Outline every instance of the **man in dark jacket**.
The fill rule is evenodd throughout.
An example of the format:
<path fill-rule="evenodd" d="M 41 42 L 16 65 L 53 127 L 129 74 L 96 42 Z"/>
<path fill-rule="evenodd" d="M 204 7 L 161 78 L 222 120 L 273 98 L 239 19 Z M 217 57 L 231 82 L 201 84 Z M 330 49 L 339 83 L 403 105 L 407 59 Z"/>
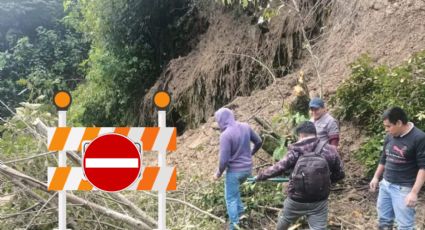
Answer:
<path fill-rule="evenodd" d="M 321 160 L 326 160 L 329 174 L 326 174 L 328 178 L 324 178 L 325 183 L 327 181 L 335 182 L 345 177 L 343 169 L 343 165 L 335 146 L 320 142 L 316 135 L 316 129 L 314 123 L 307 121 L 296 127 L 296 133 L 298 136 L 298 141 L 288 147 L 288 152 L 285 157 L 274 165 L 260 172 L 255 181 L 260 181 L 280 175 L 284 172 L 295 167 L 299 159 L 305 154 L 316 152 L 322 156 Z M 289 181 L 287 189 L 288 195 L 284 202 L 284 206 L 279 218 L 276 229 L 281 230 L 288 229 L 291 223 L 295 221 L 302 216 L 307 216 L 308 223 L 311 229 L 326 229 L 327 225 L 328 207 L 328 192 L 324 197 L 316 198 L 309 196 L 302 196 L 305 191 L 301 191 L 300 187 L 304 187 L 299 185 L 294 182 L 295 169 Z M 328 186 L 329 182 L 323 184 Z M 329 191 L 329 187 L 324 189 Z"/>

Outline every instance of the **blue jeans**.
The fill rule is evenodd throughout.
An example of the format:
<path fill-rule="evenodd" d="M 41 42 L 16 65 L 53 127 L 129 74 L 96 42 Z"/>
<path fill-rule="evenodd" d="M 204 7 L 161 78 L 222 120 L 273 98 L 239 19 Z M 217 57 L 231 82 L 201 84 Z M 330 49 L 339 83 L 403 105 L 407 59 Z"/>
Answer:
<path fill-rule="evenodd" d="M 225 189 L 225 196 L 227 211 L 229 217 L 230 223 L 230 230 L 234 230 L 234 225 L 239 225 L 239 216 L 244 210 L 243 204 L 241 200 L 239 188 L 240 184 L 244 182 L 251 174 L 251 170 L 247 171 L 237 172 L 226 172 Z"/>
<path fill-rule="evenodd" d="M 407 207 L 404 200 L 409 193 L 412 189 L 411 187 L 405 187 L 393 184 L 383 179 L 379 185 L 379 192 L 377 206 L 379 222 L 379 227 L 391 227 L 393 224 L 395 218 L 399 230 L 409 230 L 415 228 L 415 208 Z"/>

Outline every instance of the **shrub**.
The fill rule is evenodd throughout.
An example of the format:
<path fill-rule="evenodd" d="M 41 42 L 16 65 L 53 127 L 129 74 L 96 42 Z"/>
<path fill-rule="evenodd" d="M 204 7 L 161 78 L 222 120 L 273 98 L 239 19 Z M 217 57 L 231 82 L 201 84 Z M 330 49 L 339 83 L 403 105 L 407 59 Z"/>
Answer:
<path fill-rule="evenodd" d="M 384 138 L 383 135 L 375 135 L 371 137 L 355 152 L 355 158 L 364 164 L 366 168 L 366 174 L 368 177 L 372 177 L 378 165 L 380 157 L 383 147 Z"/>
<path fill-rule="evenodd" d="M 330 104 L 335 107 L 334 114 L 342 120 L 351 121 L 370 132 L 377 134 L 383 131 L 381 115 L 384 110 L 392 106 L 400 106 L 410 115 L 410 119 L 421 129 L 425 129 L 425 120 L 422 115 L 425 109 L 425 100 L 422 99 L 425 97 L 425 51 L 416 54 L 405 63 L 397 67 L 391 68 L 385 65 L 373 66 L 371 59 L 366 55 L 364 55 L 351 65 L 352 71 L 351 77 L 347 80 L 338 88 L 335 96 L 331 98 Z"/>
<path fill-rule="evenodd" d="M 374 65 L 371 59 L 366 55 L 361 56 L 358 60 L 351 64 L 352 73 L 350 78 L 344 82 L 336 91 L 336 95 L 331 98 L 330 103 L 334 108 L 334 113 L 339 119 L 352 122 L 360 128 L 365 130 L 369 138 L 355 154 L 357 159 L 365 165 L 369 176 L 375 171 L 382 149 L 384 134 L 384 129 L 381 116 L 384 110 L 393 106 L 398 106 L 404 109 L 408 115 L 410 120 L 414 122 L 416 126 L 423 130 L 425 129 L 425 95 L 425 50 L 413 55 L 408 61 L 396 67 L 392 68 L 385 65 Z"/>

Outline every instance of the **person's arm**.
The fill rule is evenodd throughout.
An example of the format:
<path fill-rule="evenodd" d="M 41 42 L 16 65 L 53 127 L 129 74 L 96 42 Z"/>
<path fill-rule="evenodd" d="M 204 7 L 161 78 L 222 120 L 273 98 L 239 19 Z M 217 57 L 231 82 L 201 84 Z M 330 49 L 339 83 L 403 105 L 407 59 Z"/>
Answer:
<path fill-rule="evenodd" d="M 331 177 L 331 182 L 334 183 L 345 178 L 345 174 L 344 169 L 343 162 L 339 156 L 339 155 L 335 146 L 329 145 L 328 144 L 329 152 L 330 150 L 332 154 L 331 155 L 333 158 L 332 164 L 330 165 Z"/>
<path fill-rule="evenodd" d="M 265 180 L 279 175 L 286 171 L 286 170 L 291 168 L 294 167 L 296 162 L 298 158 L 293 151 L 289 151 L 285 157 L 275 164 L 264 170 L 260 171 L 258 175 L 256 176 L 256 180 L 259 181 Z"/>
<path fill-rule="evenodd" d="M 389 137 L 388 134 L 385 138 L 383 148 L 382 150 L 380 159 L 379 164 L 371 181 L 369 185 L 370 187 L 370 191 L 375 192 L 378 186 L 380 177 L 381 177 L 383 173 L 385 168 L 386 158 L 385 148 L 389 141 Z"/>
<path fill-rule="evenodd" d="M 377 168 L 373 177 L 369 185 L 370 187 L 370 191 L 375 192 L 378 186 L 379 180 L 384 171 L 385 165 L 380 163 Z"/>
<path fill-rule="evenodd" d="M 336 134 L 329 136 L 329 144 L 334 146 L 337 147 L 339 146 L 339 142 L 340 138 L 339 139 L 339 134 Z"/>
<path fill-rule="evenodd" d="M 260 149 L 262 145 L 262 141 L 258 134 L 256 133 L 250 128 L 250 138 L 251 142 L 255 143 L 254 144 L 254 148 L 252 150 L 251 155 L 253 155 Z"/>
<path fill-rule="evenodd" d="M 405 201 L 406 205 L 409 207 L 415 207 L 417 200 L 419 191 L 420 191 L 422 187 L 425 182 L 425 169 L 420 169 L 418 172 L 415 183 L 410 193 L 406 196 Z"/>
<path fill-rule="evenodd" d="M 327 128 L 328 128 L 327 132 L 329 144 L 333 145 L 336 147 L 338 147 L 339 143 L 339 138 L 340 140 L 339 133 L 339 127 L 337 122 L 334 118 L 329 124 Z"/>
<path fill-rule="evenodd" d="M 226 135 L 221 135 L 220 138 L 219 163 L 219 167 L 215 175 L 216 179 L 217 178 L 221 177 L 222 174 L 226 168 L 231 155 L 231 144 L 230 139 L 225 136 Z"/>
<path fill-rule="evenodd" d="M 405 201 L 406 205 L 410 207 L 414 207 L 416 203 L 418 194 L 425 182 L 425 138 L 424 138 L 418 141 L 418 146 L 416 151 L 416 155 L 417 165 L 419 169 L 414 185 L 411 191 L 405 199 Z"/>

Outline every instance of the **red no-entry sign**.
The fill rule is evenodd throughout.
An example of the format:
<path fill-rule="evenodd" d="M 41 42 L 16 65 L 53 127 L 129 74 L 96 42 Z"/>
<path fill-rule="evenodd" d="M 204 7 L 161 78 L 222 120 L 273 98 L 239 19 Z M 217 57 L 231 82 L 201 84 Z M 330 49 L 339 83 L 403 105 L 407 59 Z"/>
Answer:
<path fill-rule="evenodd" d="M 98 189 L 110 192 L 115 192 L 123 190 L 127 188 L 134 183 L 140 174 L 141 166 L 141 155 L 135 144 L 129 139 L 123 135 L 110 133 L 100 136 L 93 140 L 87 147 L 84 153 L 83 160 L 83 169 L 86 177 L 90 183 Z"/>

